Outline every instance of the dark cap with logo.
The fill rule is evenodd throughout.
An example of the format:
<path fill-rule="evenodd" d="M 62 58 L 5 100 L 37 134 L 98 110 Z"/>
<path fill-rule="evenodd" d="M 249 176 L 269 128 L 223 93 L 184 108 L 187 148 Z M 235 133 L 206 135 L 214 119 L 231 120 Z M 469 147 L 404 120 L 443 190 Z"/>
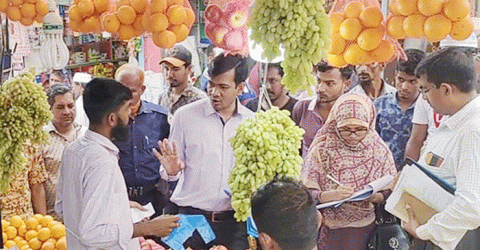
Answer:
<path fill-rule="evenodd" d="M 192 60 L 192 56 L 189 50 L 183 46 L 182 45 L 178 45 L 168 50 L 167 53 L 166 57 L 159 62 L 159 64 L 161 64 L 167 62 L 171 64 L 176 67 L 182 66 L 186 64 L 190 65 Z"/>

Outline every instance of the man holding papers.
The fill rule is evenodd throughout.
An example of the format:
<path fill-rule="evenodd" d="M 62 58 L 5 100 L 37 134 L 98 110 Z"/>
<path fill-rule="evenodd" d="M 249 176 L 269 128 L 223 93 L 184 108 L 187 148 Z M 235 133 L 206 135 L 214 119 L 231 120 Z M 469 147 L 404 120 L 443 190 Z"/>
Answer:
<path fill-rule="evenodd" d="M 480 234 L 478 229 L 480 225 L 480 165 L 480 99 L 475 89 L 476 79 L 475 65 L 472 59 L 459 48 L 450 48 L 432 54 L 422 60 L 416 69 L 416 74 L 419 78 L 420 90 L 425 98 L 437 113 L 451 116 L 438 127 L 437 132 L 428 143 L 419 161 L 422 166 L 452 186 L 456 187 L 455 198 L 444 210 L 432 216 L 425 224 L 421 225 L 410 210 L 408 221 L 404 221 L 404 227 L 415 239 L 413 249 L 451 249 L 464 250 L 479 249 Z"/>

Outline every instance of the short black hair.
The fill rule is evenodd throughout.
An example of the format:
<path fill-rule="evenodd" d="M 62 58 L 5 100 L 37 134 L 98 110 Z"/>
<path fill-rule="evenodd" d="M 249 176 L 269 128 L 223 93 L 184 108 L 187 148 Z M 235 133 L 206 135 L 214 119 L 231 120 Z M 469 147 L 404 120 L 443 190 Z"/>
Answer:
<path fill-rule="evenodd" d="M 284 72 L 283 67 L 282 67 L 280 62 L 278 63 L 269 63 L 267 67 L 267 71 L 268 70 L 272 68 L 277 68 L 280 75 L 282 77 L 284 76 Z"/>
<path fill-rule="evenodd" d="M 119 110 L 124 103 L 132 98 L 132 94 L 129 88 L 126 87 L 116 80 L 103 78 L 94 78 L 88 83 L 87 83 L 83 97 L 84 107 L 85 112 L 89 120 L 90 124 L 95 125 L 101 124 L 105 116 L 111 113 Z"/>
<path fill-rule="evenodd" d="M 251 198 L 252 216 L 256 224 L 259 233 L 265 233 L 278 243 L 282 250 L 304 250 L 313 248 L 317 245 L 318 221 L 316 206 L 314 200 L 305 186 L 294 180 L 285 178 L 275 179 L 260 188 Z"/>
<path fill-rule="evenodd" d="M 344 67 L 338 68 L 341 74 L 342 78 L 343 78 L 346 80 L 350 79 L 350 78 L 354 71 L 354 67 L 350 65 Z M 315 67 L 315 69 L 319 72 L 324 72 L 337 68 L 329 64 L 325 61 L 321 60 Z"/>
<path fill-rule="evenodd" d="M 53 106 L 55 102 L 55 97 L 59 95 L 62 95 L 67 93 L 71 93 L 74 98 L 75 98 L 71 87 L 68 86 L 63 84 L 57 84 L 48 89 L 47 93 L 48 99 L 50 106 Z"/>
<path fill-rule="evenodd" d="M 209 67 L 208 73 L 210 78 L 215 77 L 228 71 L 235 68 L 235 78 L 234 80 L 237 87 L 241 83 L 246 81 L 248 77 L 248 70 L 246 58 L 239 55 L 224 55 L 224 53 L 221 53 L 213 59 Z"/>
<path fill-rule="evenodd" d="M 397 71 L 406 73 L 406 74 L 414 76 L 415 74 L 415 69 L 420 62 L 425 56 L 425 52 L 422 51 L 417 49 L 408 49 L 404 51 L 407 57 L 407 61 L 402 59 L 398 60 L 396 68 Z"/>
<path fill-rule="evenodd" d="M 433 53 L 424 58 L 419 64 L 415 70 L 415 74 L 418 78 L 426 74 L 427 81 L 433 83 L 438 89 L 442 83 L 448 83 L 454 85 L 462 92 L 467 93 L 475 89 L 477 76 L 473 57 L 466 54 L 465 51 L 459 48 L 451 47 Z"/>

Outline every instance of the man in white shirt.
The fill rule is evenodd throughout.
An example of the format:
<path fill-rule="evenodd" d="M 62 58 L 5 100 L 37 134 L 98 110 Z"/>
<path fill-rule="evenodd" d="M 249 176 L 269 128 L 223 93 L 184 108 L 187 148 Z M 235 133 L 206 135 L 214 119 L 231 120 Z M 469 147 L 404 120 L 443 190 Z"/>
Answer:
<path fill-rule="evenodd" d="M 184 106 L 178 109 L 173 118 L 169 140 L 173 142 L 172 148 L 167 139 L 159 144 L 162 155 L 154 151 L 162 165 L 160 172 L 163 179 L 167 179 L 171 181 L 178 180 L 178 183 L 171 197 L 171 201 L 179 206 L 179 214 L 200 214 L 204 215 L 215 233 L 216 239 L 213 244 L 226 246 L 229 250 L 244 250 L 248 248 L 246 229 L 246 224 L 236 222 L 231 204 L 228 181 L 231 169 L 235 166 L 235 158 L 229 139 L 235 136 L 237 127 L 246 119 L 253 118 L 254 113 L 239 103 L 237 97 L 242 93 L 248 73 L 246 59 L 239 56 L 225 56 L 221 54 L 213 59 L 209 73 L 210 78 L 207 89 L 209 97 Z M 209 249 L 202 242 L 194 241 L 186 245 L 195 249 Z"/>
<path fill-rule="evenodd" d="M 478 181 L 480 177 L 480 99 L 475 89 L 476 81 L 476 72 L 473 59 L 457 48 L 449 48 L 432 54 L 425 58 L 418 66 L 415 73 L 419 78 L 420 90 L 435 112 L 450 116 L 442 122 L 435 133 L 430 139 L 420 159 L 419 163 L 451 185 L 456 187 L 455 199 L 445 210 L 436 214 L 425 225 L 420 225 L 410 209 L 408 209 L 410 217 L 404 226 L 407 231 L 415 238 L 412 249 L 450 249 L 465 250 L 478 249 L 480 242 L 480 185 Z"/>
<path fill-rule="evenodd" d="M 128 128 L 127 124 L 130 112 L 132 95 L 131 91 L 115 80 L 95 78 L 87 84 L 84 96 L 85 110 L 90 122 L 90 127 L 83 137 L 66 147 L 63 154 L 61 172 L 57 190 L 55 211 L 59 217 L 63 218 L 67 233 L 67 243 L 70 249 L 80 250 L 85 249 L 113 249 L 132 250 L 139 249 L 139 241 L 133 237 L 150 235 L 163 237 L 169 234 L 174 228 L 179 226 L 177 217 L 171 216 L 162 216 L 147 222 L 132 223 L 126 186 L 118 162 L 118 149 L 111 140 L 124 141 L 128 139 Z"/>
<path fill-rule="evenodd" d="M 384 96 L 390 93 L 396 93 L 396 88 L 393 86 L 385 82 L 382 78 L 382 73 L 385 67 L 385 63 L 372 62 L 374 63 L 359 65 L 355 66 L 355 71 L 358 77 L 359 82 L 357 86 L 353 87 L 350 91 L 352 93 L 357 93 L 364 94 L 374 100 L 381 96 Z"/>
<path fill-rule="evenodd" d="M 75 121 L 76 123 L 85 127 L 88 128 L 89 124 L 89 121 L 87 116 L 85 113 L 83 106 L 83 93 L 86 85 L 90 80 L 91 82 L 92 76 L 89 74 L 80 72 L 75 74 L 73 78 L 73 85 L 74 95 L 76 99 L 75 103 L 76 109 L 76 114 Z"/>

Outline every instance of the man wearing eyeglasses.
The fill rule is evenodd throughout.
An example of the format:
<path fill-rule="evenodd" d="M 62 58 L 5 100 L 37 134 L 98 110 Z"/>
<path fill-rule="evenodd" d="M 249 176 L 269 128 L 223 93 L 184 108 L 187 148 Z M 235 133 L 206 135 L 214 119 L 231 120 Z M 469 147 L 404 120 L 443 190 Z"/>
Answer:
<path fill-rule="evenodd" d="M 407 209 L 410 217 L 403 227 L 415 238 L 412 249 L 448 249 L 465 250 L 478 249 L 480 241 L 480 185 L 478 181 L 480 177 L 480 99 L 475 89 L 477 76 L 473 58 L 458 48 L 448 48 L 432 54 L 423 59 L 415 70 L 415 74 L 419 79 L 420 89 L 424 97 L 436 113 L 450 116 L 442 122 L 434 135 L 430 138 L 420 158 L 419 163 L 443 180 L 456 188 L 454 201 L 444 210 L 431 217 L 428 222 L 421 226 L 410 209 Z"/>

